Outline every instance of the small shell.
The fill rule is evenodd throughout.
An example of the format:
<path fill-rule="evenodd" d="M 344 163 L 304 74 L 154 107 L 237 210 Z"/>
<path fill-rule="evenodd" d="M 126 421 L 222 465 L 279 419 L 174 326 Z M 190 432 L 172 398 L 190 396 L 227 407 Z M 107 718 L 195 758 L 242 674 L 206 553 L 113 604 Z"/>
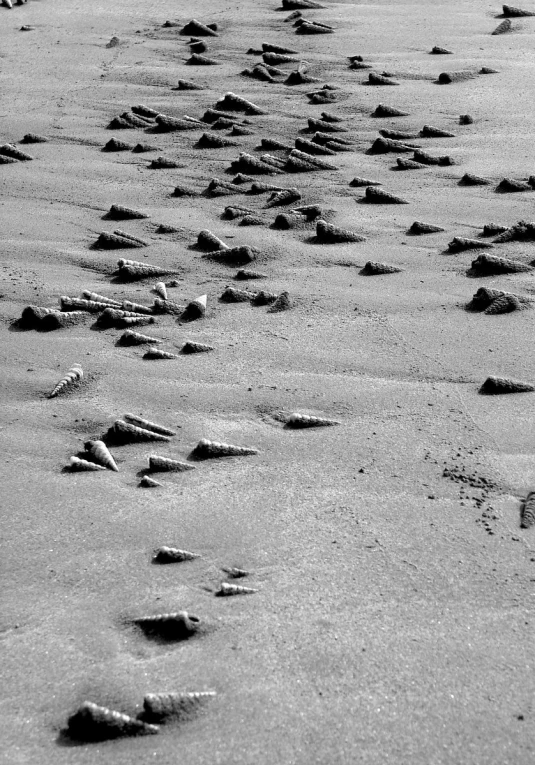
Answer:
<path fill-rule="evenodd" d="M 99 294 L 88 290 L 84 290 L 82 294 L 84 299 L 95 302 L 100 303 L 105 303 L 110 306 L 120 308 L 121 304 L 120 302 L 113 299 L 108 298 Z"/>
<path fill-rule="evenodd" d="M 163 722 L 168 718 L 187 719 L 193 714 L 201 704 L 215 697 L 216 693 L 212 691 L 206 692 L 176 693 L 154 694 L 147 694 L 144 698 L 144 718 L 159 722 Z"/>
<path fill-rule="evenodd" d="M 81 366 L 77 364 L 68 371 L 64 378 L 59 381 L 48 397 L 51 398 L 55 397 L 59 394 L 64 391 L 70 386 L 82 380 L 83 378 L 83 371 Z"/>
<path fill-rule="evenodd" d="M 106 435 L 106 439 L 115 442 L 122 443 L 150 441 L 170 441 L 169 437 L 151 430 L 143 428 L 122 420 L 117 420 L 109 430 Z"/>
<path fill-rule="evenodd" d="M 104 442 L 100 440 L 89 440 L 84 445 L 87 452 L 96 460 L 98 464 L 103 466 L 113 471 L 118 472 L 118 468 L 116 463 L 108 448 Z"/>
<path fill-rule="evenodd" d="M 95 471 L 106 470 L 106 468 L 102 465 L 79 458 L 73 455 L 70 459 L 69 467 L 72 472 Z"/>
<path fill-rule="evenodd" d="M 81 706 L 76 713 L 71 716 L 68 721 L 68 733 L 71 738 L 83 741 L 99 741 L 127 736 L 154 734 L 159 732 L 159 727 L 99 705 L 86 701 Z"/>
<path fill-rule="evenodd" d="M 149 467 L 152 472 L 182 472 L 194 469 L 194 466 L 180 461 L 156 455 L 152 455 L 148 457 L 149 463 Z"/>
<path fill-rule="evenodd" d="M 160 281 L 155 284 L 153 288 L 153 291 L 160 296 L 163 300 L 167 300 L 167 290 L 166 285 L 165 283 Z"/>
<path fill-rule="evenodd" d="M 214 347 L 206 344 L 191 341 L 187 341 L 182 348 L 181 351 L 182 354 L 190 354 L 206 352 L 214 350 Z"/>
<path fill-rule="evenodd" d="M 235 567 L 223 567 L 222 570 L 226 573 L 228 577 L 233 578 L 242 578 L 248 576 L 249 572 L 245 570 Z"/>
<path fill-rule="evenodd" d="M 176 432 L 166 427 L 127 412 L 124 416 L 124 420 L 144 429 L 168 436 L 175 436 Z"/>
<path fill-rule="evenodd" d="M 155 551 L 153 558 L 153 563 L 165 564 L 169 563 L 182 562 L 196 559 L 202 556 L 185 550 L 164 546 Z"/>
<path fill-rule="evenodd" d="M 243 595 L 258 593 L 258 589 L 251 588 L 233 584 L 222 582 L 219 590 L 215 594 L 220 597 L 226 596 Z"/>
<path fill-rule="evenodd" d="M 288 418 L 286 422 L 287 427 L 296 429 L 320 427 L 328 426 L 341 425 L 340 421 L 314 416 L 306 415 L 298 413 L 292 413 Z"/>
<path fill-rule="evenodd" d="M 165 360 L 174 359 L 178 358 L 178 355 L 164 351 L 158 348 L 149 348 L 143 356 L 144 359 L 151 360 Z"/>
<path fill-rule="evenodd" d="M 195 457 L 204 459 L 231 456 L 245 456 L 258 454 L 258 450 L 254 448 L 235 446 L 235 445 L 211 441 L 207 439 L 201 439 L 192 453 Z"/>
<path fill-rule="evenodd" d="M 146 475 L 140 479 L 139 487 L 146 488 L 153 488 L 163 485 L 157 481 Z"/>

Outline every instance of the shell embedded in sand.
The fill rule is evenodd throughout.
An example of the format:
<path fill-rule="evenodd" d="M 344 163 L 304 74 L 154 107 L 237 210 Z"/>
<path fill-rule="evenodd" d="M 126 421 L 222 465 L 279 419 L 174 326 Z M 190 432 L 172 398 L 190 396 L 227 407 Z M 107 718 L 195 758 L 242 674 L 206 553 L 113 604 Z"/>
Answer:
<path fill-rule="evenodd" d="M 72 472 L 96 471 L 107 470 L 103 465 L 80 458 L 72 456 L 69 463 L 69 467 Z"/>
<path fill-rule="evenodd" d="M 156 455 L 152 455 L 148 457 L 149 469 L 153 472 L 183 472 L 194 469 L 196 466 L 186 463 L 177 460 Z"/>
<path fill-rule="evenodd" d="M 510 273 L 527 272 L 533 270 L 532 266 L 523 263 L 512 259 L 504 258 L 485 253 L 473 260 L 471 266 L 472 270 L 485 274 L 493 274 Z"/>
<path fill-rule="evenodd" d="M 162 485 L 161 483 L 146 475 L 140 479 L 139 487 L 146 488 L 154 488 L 158 487 Z"/>
<path fill-rule="evenodd" d="M 78 325 L 86 320 L 88 315 L 86 311 L 68 311 L 64 312 L 58 311 L 51 311 L 51 312 L 43 316 L 38 327 L 40 331 L 51 331 Z"/>
<path fill-rule="evenodd" d="M 458 252 L 470 249 L 485 249 L 492 248 L 493 245 L 487 242 L 482 241 L 478 239 L 473 239 L 457 236 L 452 239 L 448 244 L 448 248 L 450 252 Z"/>
<path fill-rule="evenodd" d="M 103 249 L 141 248 L 147 246 L 148 243 L 115 233 L 106 232 L 102 232 L 99 236 L 95 244 L 96 247 Z"/>
<path fill-rule="evenodd" d="M 178 720 L 187 719 L 193 715 L 202 704 L 214 698 L 217 694 L 213 691 L 207 691 L 205 692 L 163 693 L 155 694 L 147 694 L 144 698 L 144 711 L 143 715 L 145 719 L 155 722 L 165 722 L 166 719 L 172 718 Z"/>
<path fill-rule="evenodd" d="M 383 275 L 387 274 L 398 273 L 404 269 L 395 266 L 384 263 L 372 261 L 368 261 L 359 273 L 370 276 L 377 275 Z"/>
<path fill-rule="evenodd" d="M 143 305 L 129 301 L 123 301 L 121 305 L 121 309 L 126 312 L 136 314 L 140 314 L 151 315 L 153 311 L 152 307 Z"/>
<path fill-rule="evenodd" d="M 171 437 L 176 435 L 176 431 L 143 418 L 127 412 L 124 416 L 124 420 L 132 424 L 155 433 Z"/>
<path fill-rule="evenodd" d="M 258 306 L 271 305 L 278 299 L 278 295 L 276 293 L 272 293 L 262 290 L 255 294 L 251 300 L 251 304 L 254 306 Z"/>
<path fill-rule="evenodd" d="M 13 159 L 20 161 L 29 161 L 34 159 L 34 157 L 18 148 L 15 145 L 7 143 L 0 145 L 0 155 L 6 156 Z"/>
<path fill-rule="evenodd" d="M 52 308 L 29 305 L 23 309 L 19 322 L 21 327 L 30 328 L 37 328 L 45 315 L 52 313 L 56 313 L 59 309 L 52 309 Z"/>
<path fill-rule="evenodd" d="M 220 597 L 226 596 L 243 595 L 253 594 L 259 591 L 258 589 L 222 582 L 219 589 L 215 594 Z"/>
<path fill-rule="evenodd" d="M 216 109 L 220 110 L 239 111 L 243 111 L 250 115 L 263 115 L 267 113 L 252 102 L 232 92 L 227 92 L 224 97 L 218 100 L 215 106 Z"/>
<path fill-rule="evenodd" d="M 459 185 L 473 186 L 484 185 L 488 185 L 492 182 L 489 179 L 469 173 L 465 173 L 459 181 Z"/>
<path fill-rule="evenodd" d="M 205 250 L 209 251 L 224 250 L 229 249 L 229 246 L 225 244 L 225 242 L 207 229 L 200 231 L 197 238 L 197 242 L 198 246 Z"/>
<path fill-rule="evenodd" d="M 105 303 L 110 306 L 120 309 L 121 305 L 121 302 L 101 295 L 97 293 L 88 290 L 84 290 L 82 294 L 84 299 L 90 301 L 100 303 Z"/>
<path fill-rule="evenodd" d="M 176 548 L 166 547 L 168 546 L 161 546 L 155 553 L 152 559 L 154 563 L 166 564 L 194 560 L 201 557 L 199 554 Z"/>
<path fill-rule="evenodd" d="M 299 429 L 321 427 L 339 425 L 342 423 L 336 420 L 315 416 L 297 413 L 293 413 L 286 419 L 286 426 L 289 428 Z"/>
<path fill-rule="evenodd" d="M 527 529 L 534 525 L 535 525 L 535 492 L 529 492 L 522 505 L 521 514 L 521 528 Z"/>
<path fill-rule="evenodd" d="M 84 446 L 86 450 L 94 459 L 97 463 L 113 471 L 118 472 L 118 468 L 116 463 L 108 448 L 104 442 L 100 440 L 90 440 L 85 442 Z"/>
<path fill-rule="evenodd" d="M 383 104 L 379 104 L 374 111 L 371 116 L 378 118 L 384 118 L 399 117 L 408 116 L 408 113 L 391 106 Z"/>
<path fill-rule="evenodd" d="M 301 199 L 301 193 L 295 188 L 289 188 L 277 191 L 272 192 L 265 206 L 268 208 L 279 206 L 288 205 Z"/>
<path fill-rule="evenodd" d="M 493 376 L 489 376 L 485 381 L 479 390 L 479 394 L 490 395 L 494 395 L 514 393 L 529 392 L 535 391 L 535 386 L 531 384 L 517 381 L 507 378 Z"/>
<path fill-rule="evenodd" d="M 308 163 L 313 166 L 319 169 L 328 170 L 334 170 L 339 169 L 330 163 L 324 161 L 313 155 L 308 154 L 297 149 L 293 149 L 289 155 L 289 159 L 293 159 Z"/>
<path fill-rule="evenodd" d="M 249 572 L 247 570 L 235 567 L 222 567 L 222 570 L 226 573 L 228 577 L 233 578 L 242 578 L 248 576 Z"/>
<path fill-rule="evenodd" d="M 107 216 L 115 220 L 140 219 L 144 219 L 149 217 L 148 214 L 140 212 L 140 211 L 117 204 L 113 204 L 108 212 Z"/>
<path fill-rule="evenodd" d="M 82 367 L 78 364 L 75 364 L 57 384 L 49 395 L 48 398 L 53 398 L 66 390 L 71 386 L 81 381 L 84 375 Z"/>
<path fill-rule="evenodd" d="M 497 26 L 491 34 L 494 35 L 500 35 L 512 31 L 512 24 L 508 17 Z"/>
<path fill-rule="evenodd" d="M 330 224 L 321 219 L 317 221 L 316 228 L 316 235 L 319 242 L 326 243 L 336 243 L 359 242 L 363 242 L 366 240 L 364 236 L 348 230 Z"/>
<path fill-rule="evenodd" d="M 447 166 L 455 164 L 452 159 L 449 155 L 435 156 L 421 150 L 415 150 L 414 153 L 413 159 L 421 164 L 432 165 Z"/>
<path fill-rule="evenodd" d="M 154 292 L 160 296 L 163 300 L 167 300 L 167 288 L 165 283 L 160 281 L 155 284 L 153 288 L 153 292 Z"/>
<path fill-rule="evenodd" d="M 207 439 L 201 439 L 193 451 L 194 456 L 201 459 L 206 459 L 233 456 L 246 456 L 258 454 L 258 450 L 250 447 L 243 447 L 225 443 L 211 441 Z"/>
<path fill-rule="evenodd" d="M 180 33 L 185 35 L 189 35 L 197 37 L 202 36 L 211 36 L 216 37 L 218 36 L 217 31 L 210 26 L 204 24 L 195 19 L 193 19 L 189 22 L 182 28 Z"/>
<path fill-rule="evenodd" d="M 376 86 L 395 86 L 401 84 L 390 77 L 383 76 L 374 72 L 370 72 L 368 78 L 368 84 Z"/>
<path fill-rule="evenodd" d="M 289 310 L 294 306 L 290 300 L 288 291 L 282 291 L 268 309 L 268 313 L 277 313 Z"/>
<path fill-rule="evenodd" d="M 106 435 L 106 440 L 114 442 L 123 443 L 153 441 L 162 441 L 166 442 L 170 441 L 170 437 L 126 422 L 122 420 L 117 420 L 110 428 Z"/>
<path fill-rule="evenodd" d="M 191 637 L 198 631 L 201 621 L 198 617 L 184 611 L 139 617 L 131 621 L 146 634 L 177 641 L 185 640 Z"/>
<path fill-rule="evenodd" d="M 181 350 L 181 354 L 193 354 L 207 352 L 214 350 L 213 346 L 207 344 L 191 341 L 187 341 L 183 346 Z"/>
<path fill-rule="evenodd" d="M 444 228 L 435 224 L 431 224 L 415 220 L 407 232 L 413 235 L 421 235 L 442 232 L 445 230 Z"/>
<path fill-rule="evenodd" d="M 366 194 L 365 198 L 366 202 L 373 204 L 408 204 L 408 201 L 401 197 L 394 195 L 376 187 L 366 187 Z"/>
<path fill-rule="evenodd" d="M 255 293 L 245 290 L 241 290 L 233 287 L 227 286 L 220 298 L 221 302 L 234 303 L 247 302 L 254 298 Z"/>
<path fill-rule="evenodd" d="M 264 273 L 252 270 L 244 269 L 239 269 L 236 274 L 235 277 L 237 280 L 262 279 L 268 278 L 268 275 Z"/>
<path fill-rule="evenodd" d="M 456 136 L 452 133 L 443 129 L 428 125 L 424 125 L 419 134 L 423 137 L 454 137 Z"/>
<path fill-rule="evenodd" d="M 67 730 L 69 737 L 83 742 L 102 741 L 127 736 L 155 734 L 159 732 L 159 727 L 91 702 L 87 701 L 80 706 L 76 713 L 69 717 Z"/>

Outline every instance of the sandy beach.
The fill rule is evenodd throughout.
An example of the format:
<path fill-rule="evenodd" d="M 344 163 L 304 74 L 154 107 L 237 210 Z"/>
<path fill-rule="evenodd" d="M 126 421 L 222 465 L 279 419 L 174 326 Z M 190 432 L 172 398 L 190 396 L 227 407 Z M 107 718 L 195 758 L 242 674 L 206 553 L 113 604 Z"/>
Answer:
<path fill-rule="evenodd" d="M 535 486 L 534 228 L 518 223 L 534 221 L 535 165 L 533 155 L 535 4 L 530 0 L 499 35 L 503 5 L 481 0 L 322 3 L 319 9 L 265 0 L 240 3 L 31 0 L 0 9 L 2 88 L 0 123 L 2 482 L 3 535 L 1 761 L 7 765 L 172 765 L 348 765 L 527 765 L 534 761 L 535 675 L 533 588 L 535 577 L 535 516 L 523 502 Z M 139 720 L 146 694 L 208 692 L 192 713 L 163 720 L 156 734 L 89 742 L 69 733 L 69 719 L 87 701 Z M 188 639 L 168 639 L 139 620 L 180 611 L 195 616 Z M 104 441 L 118 469 L 72 469 L 71 456 L 99 464 L 87 441 Z M 162 546 L 193 553 L 192 559 L 160 566 L 152 557 Z M 160 473 L 148 467 L 151 454 L 177 461 L 187 468 Z M 251 450 L 215 458 L 203 440 Z M 118 432 L 128 414 L 150 421 L 141 431 Z M 490 376 L 509 381 L 492 396 L 480 388 Z M 50 393 L 76 364 L 84 370 L 51 398 Z M 27 306 L 49 309 L 31 324 L 22 317 Z M 150 422 L 175 434 L 154 442 Z M 221 583 L 251 589 L 222 598 Z M 151 359 L 151 347 L 171 356 Z"/>

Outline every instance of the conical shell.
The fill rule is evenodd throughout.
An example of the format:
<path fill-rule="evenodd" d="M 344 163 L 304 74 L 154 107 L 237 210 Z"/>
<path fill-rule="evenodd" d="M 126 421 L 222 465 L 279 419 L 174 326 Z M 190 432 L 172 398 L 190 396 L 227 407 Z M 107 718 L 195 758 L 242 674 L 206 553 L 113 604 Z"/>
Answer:
<path fill-rule="evenodd" d="M 161 339 L 139 333 L 132 330 L 126 330 L 121 336 L 118 341 L 119 345 L 128 346 L 157 343 L 163 342 Z"/>
<path fill-rule="evenodd" d="M 254 293 L 246 290 L 242 290 L 232 287 L 226 287 L 220 298 L 221 301 L 231 303 L 248 302 L 254 297 Z"/>
<path fill-rule="evenodd" d="M 489 179 L 482 177 L 469 173 L 465 173 L 459 182 L 459 185 L 468 185 L 466 186 L 475 185 L 490 185 L 491 181 Z"/>
<path fill-rule="evenodd" d="M 110 209 L 107 215 L 111 218 L 115 220 L 138 219 L 144 219 L 150 217 L 146 214 L 131 208 L 125 207 L 121 205 L 113 204 Z"/>
<path fill-rule="evenodd" d="M 219 442 L 214 442 L 207 439 L 201 439 L 193 451 L 193 455 L 198 458 L 204 459 L 231 456 L 245 456 L 258 454 L 258 450 L 254 448 L 237 446 Z"/>
<path fill-rule="evenodd" d="M 215 594 L 220 597 L 225 596 L 244 595 L 258 593 L 258 589 L 222 582 L 219 590 Z"/>
<path fill-rule="evenodd" d="M 98 464 L 118 473 L 118 468 L 116 463 L 108 448 L 104 442 L 100 440 L 90 440 L 85 442 L 84 446 L 86 450 L 95 460 Z"/>
<path fill-rule="evenodd" d="M 395 86 L 400 84 L 391 78 L 378 74 L 374 72 L 370 72 L 368 76 L 368 84 L 376 86 Z"/>
<path fill-rule="evenodd" d="M 0 146 L 0 154 L 20 161 L 27 161 L 35 159 L 31 155 L 19 149 L 15 146 L 7 143 Z"/>
<path fill-rule="evenodd" d="M 239 280 L 259 279 L 263 279 L 267 278 L 267 274 L 260 272 L 252 270 L 245 269 L 241 269 L 236 272 L 235 278 Z"/>
<path fill-rule="evenodd" d="M 248 576 L 249 572 L 246 570 L 235 567 L 223 567 L 222 570 L 226 573 L 228 577 L 233 578 L 242 578 Z"/>
<path fill-rule="evenodd" d="M 81 366 L 77 364 L 70 369 L 67 373 L 57 384 L 49 395 L 49 399 L 55 397 L 59 394 L 64 391 L 70 386 L 82 380 L 83 378 L 83 371 Z"/>
<path fill-rule="evenodd" d="M 68 721 L 68 733 L 71 738 L 82 741 L 101 741 L 126 736 L 154 734 L 159 732 L 159 727 L 99 705 L 86 701 L 81 706 L 76 713 L 71 716 Z"/>
<path fill-rule="evenodd" d="M 493 395 L 524 392 L 530 392 L 535 391 L 535 386 L 530 384 L 512 380 L 508 378 L 504 378 L 493 376 L 489 376 L 482 385 L 479 391 L 482 394 L 489 395 Z"/>
<path fill-rule="evenodd" d="M 512 273 L 532 271 L 532 267 L 521 262 L 511 259 L 503 258 L 485 253 L 479 256 L 472 262 L 471 267 L 474 270 L 486 274 Z"/>
<path fill-rule="evenodd" d="M 494 315 L 513 312 L 513 311 L 522 310 L 523 306 L 517 296 L 512 294 L 504 294 L 497 298 L 488 306 L 484 312 L 487 315 Z"/>
<path fill-rule="evenodd" d="M 82 294 L 84 299 L 90 301 L 100 303 L 104 303 L 112 307 L 120 308 L 121 304 L 120 302 L 110 298 L 108 298 L 97 293 L 88 290 L 84 290 Z"/>
<path fill-rule="evenodd" d="M 262 109 L 250 101 L 232 92 L 227 92 L 224 97 L 217 102 L 215 106 L 216 109 L 220 109 L 234 111 L 243 111 L 248 114 L 257 115 L 264 115 L 265 113 Z"/>
<path fill-rule="evenodd" d="M 139 314 L 151 315 L 153 310 L 152 307 L 124 300 L 121 305 L 121 310 L 123 310 L 130 313 Z"/>
<path fill-rule="evenodd" d="M 222 240 L 210 231 L 206 229 L 199 232 L 197 239 L 198 246 L 207 251 L 225 250 L 229 249 L 228 245 Z"/>
<path fill-rule="evenodd" d="M 401 170 L 412 170 L 421 169 L 427 167 L 423 164 L 409 159 L 398 157 L 396 160 L 397 165 L 396 169 Z"/>
<path fill-rule="evenodd" d="M 151 360 L 169 360 L 178 358 L 177 354 L 170 353 L 165 351 L 158 348 L 149 348 L 143 356 L 144 359 Z"/>
<path fill-rule="evenodd" d="M 133 620 L 133 623 L 146 633 L 144 634 L 157 636 L 169 640 L 174 640 L 178 641 L 185 640 L 193 636 L 198 630 L 200 626 L 200 621 L 199 617 L 192 615 L 185 611 L 180 611 L 173 613 L 169 613 L 140 617 Z"/>
<path fill-rule="evenodd" d="M 162 434 L 133 425 L 122 420 L 117 420 L 109 430 L 106 436 L 106 440 L 122 443 L 152 441 L 163 441 L 168 442 L 170 438 Z"/>
<path fill-rule="evenodd" d="M 141 116 L 149 119 L 153 119 L 157 116 L 159 112 L 143 104 L 139 104 L 130 108 L 132 112 Z"/>
<path fill-rule="evenodd" d="M 384 118 L 399 117 L 408 116 L 408 113 L 387 105 L 379 104 L 374 111 L 371 116 L 378 118 Z"/>
<path fill-rule="evenodd" d="M 452 51 L 448 49 L 438 46 L 434 46 L 430 52 L 431 54 L 438 55 L 445 55 L 452 54 Z"/>
<path fill-rule="evenodd" d="M 99 313 L 109 307 L 109 303 L 105 302 L 105 303 L 79 298 L 72 298 L 68 296 L 60 296 L 59 301 L 61 310 L 65 312 L 78 311 L 84 311 L 90 313 Z"/>
<path fill-rule="evenodd" d="M 155 284 L 153 288 L 153 291 L 160 296 L 163 300 L 167 300 L 167 290 L 166 285 L 165 283 L 160 281 Z"/>
<path fill-rule="evenodd" d="M 419 149 L 414 151 L 413 159 L 418 162 L 422 164 L 426 165 L 449 166 L 454 164 L 453 160 L 449 155 L 435 156 L 431 155 L 428 153 Z"/>
<path fill-rule="evenodd" d="M 202 318 L 206 314 L 207 300 L 207 295 L 202 295 L 192 301 L 188 304 L 184 313 L 184 318 L 189 320 L 193 320 L 198 318 Z"/>
<path fill-rule="evenodd" d="M 152 472 L 183 472 L 195 469 L 193 465 L 176 460 L 156 455 L 152 455 L 148 457 L 149 467 Z"/>
<path fill-rule="evenodd" d="M 367 187 L 365 200 L 369 203 L 376 204 L 408 204 L 407 200 L 389 193 L 376 187 Z"/>
<path fill-rule="evenodd" d="M 287 189 L 284 189 L 280 191 L 273 191 L 265 205 L 268 208 L 279 206 L 288 205 L 301 199 L 301 194 L 297 188 L 291 188 Z"/>
<path fill-rule="evenodd" d="M 420 235 L 427 234 L 436 233 L 444 231 L 444 228 L 440 226 L 434 224 L 430 224 L 419 221 L 414 221 L 410 228 L 409 227 L 408 233 L 415 235 Z"/>
<path fill-rule="evenodd" d="M 108 152 L 125 151 L 129 151 L 133 149 L 133 145 L 127 142 L 115 138 L 111 138 L 103 147 L 103 151 Z"/>
<path fill-rule="evenodd" d="M 202 557 L 198 554 L 183 550 L 164 546 L 155 551 L 153 558 L 153 563 L 163 564 L 181 562 L 193 560 Z"/>
<path fill-rule="evenodd" d="M 401 141 L 379 136 L 373 143 L 369 150 L 369 154 L 383 154 L 391 152 L 395 152 L 408 153 L 414 150 L 414 146 Z"/>
<path fill-rule="evenodd" d="M 287 427 L 296 429 L 320 427 L 328 426 L 341 425 L 340 421 L 331 419 L 297 413 L 292 413 L 288 418 L 286 422 Z"/>
<path fill-rule="evenodd" d="M 500 35 L 511 31 L 512 27 L 511 21 L 507 17 L 497 26 L 491 34 L 494 35 Z"/>
<path fill-rule="evenodd" d="M 364 178 L 356 177 L 350 181 L 349 185 L 353 187 L 381 186 L 382 184 L 380 182 Z"/>
<path fill-rule="evenodd" d="M 72 472 L 94 471 L 107 470 L 104 466 L 87 460 L 72 456 L 70 459 L 69 467 Z"/>
<path fill-rule="evenodd" d="M 144 698 L 144 718 L 156 722 L 165 722 L 166 719 L 172 718 L 180 720 L 187 719 L 196 712 L 200 705 L 215 697 L 216 693 L 212 691 L 206 692 L 176 693 L 152 694 L 147 694 Z"/>
<path fill-rule="evenodd" d="M 317 221 L 316 228 L 316 235 L 319 242 L 328 243 L 362 242 L 365 241 L 365 237 L 348 230 L 330 224 L 321 219 Z"/>
<path fill-rule="evenodd" d="M 373 275 L 381 275 L 401 272 L 403 270 L 398 267 L 383 263 L 371 261 L 368 261 L 363 268 L 360 273 L 364 275 L 372 276 Z"/>
<path fill-rule="evenodd" d="M 161 483 L 146 475 L 142 477 L 140 481 L 139 486 L 143 488 L 154 488 L 162 485 Z"/>
<path fill-rule="evenodd" d="M 510 178 L 504 178 L 500 182 L 496 188 L 496 191 L 501 192 L 508 192 L 513 193 L 517 192 L 532 191 L 532 186 L 528 183 L 522 181 L 518 181 Z"/>
<path fill-rule="evenodd" d="M 198 37 L 199 36 L 212 36 L 216 37 L 218 36 L 217 32 L 213 29 L 195 19 L 193 19 L 185 25 L 181 30 L 181 34 L 189 35 Z"/>
<path fill-rule="evenodd" d="M 286 291 L 282 291 L 278 296 L 275 301 L 271 304 L 268 310 L 268 313 L 276 313 L 284 311 L 289 310 L 293 307 L 289 297 L 289 293 Z"/>
<path fill-rule="evenodd" d="M 114 233 L 102 232 L 99 236 L 95 244 L 98 247 L 102 249 L 140 248 L 141 247 L 147 246 L 147 244 L 142 244 L 134 240 L 129 237 L 125 237 Z"/>
<path fill-rule="evenodd" d="M 535 16 L 535 13 L 530 11 L 524 10 L 520 8 L 512 6 L 506 5 L 502 5 L 503 13 L 504 17 L 526 17 Z"/>
<path fill-rule="evenodd" d="M 454 134 L 448 131 L 428 125 L 424 125 L 420 133 L 422 137 L 455 137 Z"/>
<path fill-rule="evenodd" d="M 197 65 L 206 66 L 217 65 L 219 62 L 215 59 L 204 56 L 200 54 L 193 53 L 192 55 L 185 63 L 189 65 Z"/>
<path fill-rule="evenodd" d="M 527 496 L 523 503 L 521 513 L 521 528 L 527 529 L 535 524 L 535 492 L 530 492 Z"/>
<path fill-rule="evenodd" d="M 309 163 L 321 169 L 326 169 L 334 170 L 338 168 L 331 164 L 319 159 L 312 155 L 307 154 L 298 150 L 294 148 L 290 154 L 290 158 L 298 159 Z"/>
<path fill-rule="evenodd" d="M 464 237 L 455 237 L 448 243 L 448 248 L 450 252 L 458 252 L 470 249 L 487 249 L 492 247 L 493 245 L 487 242 L 482 241 L 478 239 L 472 239 Z"/>
<path fill-rule="evenodd" d="M 146 314 L 141 314 L 109 307 L 102 311 L 97 320 L 97 325 L 101 327 L 110 327 L 117 326 L 117 327 L 133 325 L 143 325 L 156 323 L 154 317 Z"/>
<path fill-rule="evenodd" d="M 71 311 L 67 312 L 53 311 L 45 315 L 44 315 L 38 327 L 39 331 L 51 331 L 76 325 L 85 321 L 88 315 L 86 311 Z"/>
<path fill-rule="evenodd" d="M 190 354 L 201 353 L 210 351 L 215 350 L 213 346 L 201 343 L 191 341 L 187 341 L 183 346 L 181 350 L 181 354 Z"/>
<path fill-rule="evenodd" d="M 138 427 L 166 436 L 175 436 L 177 432 L 166 427 L 153 422 L 130 413 L 126 413 L 124 416 L 124 420 Z"/>

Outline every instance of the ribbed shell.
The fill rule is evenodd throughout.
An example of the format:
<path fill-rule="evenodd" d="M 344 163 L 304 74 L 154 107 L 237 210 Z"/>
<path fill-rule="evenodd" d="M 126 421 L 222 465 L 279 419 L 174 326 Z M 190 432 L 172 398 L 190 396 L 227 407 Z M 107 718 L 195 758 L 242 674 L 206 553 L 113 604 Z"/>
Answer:
<path fill-rule="evenodd" d="M 177 432 L 166 427 L 153 422 L 130 413 L 126 413 L 124 416 L 124 420 L 132 424 L 155 433 L 167 436 L 175 436 Z"/>
<path fill-rule="evenodd" d="M 73 455 L 70 459 L 69 467 L 72 472 L 97 471 L 106 470 L 105 466 L 74 456 Z"/>
<path fill-rule="evenodd" d="M 144 359 L 151 360 L 169 360 L 178 358 L 178 355 L 163 350 L 158 348 L 149 348 L 143 356 Z"/>
<path fill-rule="evenodd" d="M 74 365 L 67 373 L 57 384 L 49 395 L 49 399 L 55 397 L 64 391 L 69 387 L 83 379 L 83 371 L 81 365 Z"/>
<path fill-rule="evenodd" d="M 517 381 L 508 378 L 504 378 L 493 376 L 489 376 L 482 385 L 479 391 L 481 394 L 490 395 L 494 395 L 525 392 L 530 392 L 535 391 L 535 386 L 530 384 Z"/>
<path fill-rule="evenodd" d="M 214 442 L 207 439 L 201 439 L 193 451 L 194 456 L 198 458 L 216 458 L 230 456 L 245 456 L 258 454 L 258 450 L 254 448 L 238 446 L 219 442 Z"/>
<path fill-rule="evenodd" d="M 148 430 L 126 422 L 122 420 L 117 420 L 109 430 L 107 435 L 107 439 L 124 443 L 133 442 L 158 441 L 163 441 L 167 442 L 171 439 L 168 436 Z"/>
<path fill-rule="evenodd" d="M 215 594 L 220 597 L 226 596 L 243 595 L 253 594 L 259 591 L 258 589 L 222 582 L 219 589 Z"/>
<path fill-rule="evenodd" d="M 94 459 L 97 463 L 113 471 L 118 472 L 118 468 L 116 463 L 108 448 L 104 442 L 100 440 L 90 440 L 85 442 L 84 446 L 86 450 Z"/>
<path fill-rule="evenodd" d="M 166 547 L 168 546 L 163 546 L 156 550 L 152 560 L 154 563 L 163 564 L 181 562 L 193 560 L 202 557 L 198 554 L 177 548 Z"/>
<path fill-rule="evenodd" d="M 521 528 L 527 529 L 535 524 L 535 492 L 530 492 L 527 496 L 523 503 L 521 511 Z"/>
<path fill-rule="evenodd" d="M 320 427 L 340 425 L 340 421 L 331 419 L 297 413 L 292 413 L 286 421 L 287 427 L 296 429 Z"/>
<path fill-rule="evenodd" d="M 152 455 L 148 457 L 149 467 L 152 472 L 183 472 L 193 470 L 195 466 L 188 463 L 185 463 L 177 460 L 156 455 Z"/>
<path fill-rule="evenodd" d="M 76 713 L 71 716 L 68 721 L 68 733 L 71 738 L 83 741 L 98 741 L 127 736 L 154 734 L 159 732 L 159 727 L 99 705 L 86 701 L 81 706 Z"/>
<path fill-rule="evenodd" d="M 136 618 L 132 622 L 149 635 L 153 635 L 160 636 L 166 639 L 179 641 L 187 639 L 193 636 L 198 630 L 200 626 L 200 619 L 192 615 L 185 611 L 161 614 Z"/>
<path fill-rule="evenodd" d="M 215 692 L 210 691 L 206 692 L 174 693 L 152 694 L 147 694 L 144 698 L 144 717 L 155 722 L 165 722 L 167 718 L 182 719 L 187 719 L 203 704 L 215 697 Z"/>
<path fill-rule="evenodd" d="M 121 336 L 118 341 L 120 345 L 127 346 L 157 343 L 163 342 L 161 339 L 139 333 L 132 330 L 126 330 Z"/>
<path fill-rule="evenodd" d="M 191 341 L 187 341 L 183 346 L 180 353 L 187 354 L 191 354 L 207 352 L 214 350 L 214 347 L 210 345 Z"/>
<path fill-rule="evenodd" d="M 320 242 L 329 243 L 361 242 L 365 241 L 366 238 L 349 230 L 338 227 L 328 223 L 321 219 L 317 221 L 316 228 L 316 236 Z"/>
<path fill-rule="evenodd" d="M 365 198 L 368 203 L 377 204 L 408 204 L 407 200 L 389 193 L 377 187 L 366 187 L 366 196 Z"/>

